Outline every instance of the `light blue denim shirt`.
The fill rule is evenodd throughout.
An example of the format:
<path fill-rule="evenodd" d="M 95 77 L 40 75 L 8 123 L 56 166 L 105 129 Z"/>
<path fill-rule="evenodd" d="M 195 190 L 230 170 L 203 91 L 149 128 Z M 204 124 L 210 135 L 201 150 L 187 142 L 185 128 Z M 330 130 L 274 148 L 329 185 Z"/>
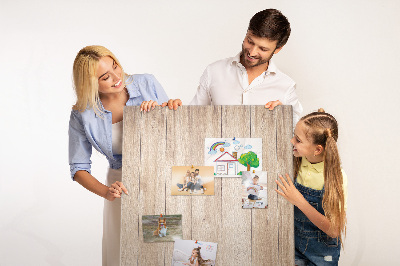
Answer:
<path fill-rule="evenodd" d="M 90 158 L 92 153 L 92 146 L 106 157 L 109 163 L 110 168 L 117 169 L 122 166 L 122 155 L 114 155 L 112 151 L 112 113 L 101 106 L 105 116 L 102 118 L 96 115 L 93 109 L 87 109 L 83 113 L 72 109 L 69 124 L 69 159 L 70 169 L 72 180 L 77 171 L 84 170 L 90 173 L 91 167 L 91 162 Z M 161 85 L 152 74 L 136 74 L 134 75 L 126 76 L 126 86 L 129 96 L 126 106 L 138 106 L 144 101 L 153 100 L 160 104 L 168 101 L 168 97 Z"/>

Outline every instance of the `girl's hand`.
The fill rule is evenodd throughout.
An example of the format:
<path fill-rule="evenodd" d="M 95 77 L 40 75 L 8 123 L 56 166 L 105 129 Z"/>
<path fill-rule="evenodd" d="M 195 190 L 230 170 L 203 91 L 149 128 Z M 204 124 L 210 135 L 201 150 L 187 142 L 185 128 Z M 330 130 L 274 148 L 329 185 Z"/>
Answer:
<path fill-rule="evenodd" d="M 129 195 L 127 190 L 121 181 L 117 181 L 111 185 L 108 190 L 106 197 L 106 199 L 110 201 L 114 201 L 116 197 L 117 198 L 121 198 L 122 191 L 123 192 L 127 195 Z"/>
<path fill-rule="evenodd" d="M 157 102 L 152 100 L 148 101 L 143 101 L 141 105 L 140 106 L 140 111 L 144 111 L 144 112 L 152 110 L 154 110 L 155 106 L 159 106 Z"/>
<path fill-rule="evenodd" d="M 173 110 L 177 110 L 179 106 L 182 106 L 182 101 L 179 99 L 171 99 L 167 102 L 164 102 L 162 105 L 162 107 L 164 107 L 168 105 L 168 107 L 170 110 L 175 109 Z"/>
<path fill-rule="evenodd" d="M 280 174 L 279 177 L 281 181 L 280 183 L 278 180 L 274 180 L 280 188 L 281 188 L 282 192 L 277 189 L 275 189 L 276 192 L 282 196 L 287 200 L 294 205 L 299 206 L 297 205 L 305 201 L 305 199 L 301 193 L 297 190 L 288 174 L 286 174 L 287 180 L 289 181 L 286 181 Z"/>

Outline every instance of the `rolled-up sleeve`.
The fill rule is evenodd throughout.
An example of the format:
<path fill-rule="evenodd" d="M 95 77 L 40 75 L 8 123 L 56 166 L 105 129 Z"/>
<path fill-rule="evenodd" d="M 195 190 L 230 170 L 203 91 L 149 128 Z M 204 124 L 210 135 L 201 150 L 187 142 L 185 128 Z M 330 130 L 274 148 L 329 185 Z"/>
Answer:
<path fill-rule="evenodd" d="M 200 82 L 195 95 L 193 99 L 191 101 L 189 105 L 210 105 L 211 103 L 211 97 L 209 92 L 209 88 L 208 83 L 209 85 L 208 79 L 209 75 L 208 74 L 208 66 L 203 73 L 203 74 L 200 79 Z"/>
<path fill-rule="evenodd" d="M 296 93 L 296 87 L 294 83 L 289 89 L 286 94 L 285 97 L 285 102 L 282 104 L 288 105 L 292 105 L 293 107 L 293 126 L 294 128 L 300 118 L 300 116 L 303 111 L 302 105 L 301 104 Z"/>
<path fill-rule="evenodd" d="M 91 166 L 91 162 L 90 158 L 92 153 L 92 147 L 86 136 L 83 125 L 82 118 L 78 111 L 72 110 L 69 123 L 69 163 L 70 167 L 71 177 L 74 181 L 74 176 L 76 172 L 80 170 L 84 170 L 90 173 Z"/>
<path fill-rule="evenodd" d="M 149 78 L 152 82 L 151 86 L 155 95 L 157 103 L 161 105 L 162 103 L 167 102 L 168 102 L 169 99 L 165 91 L 162 86 L 158 81 L 152 74 L 148 74 Z"/>

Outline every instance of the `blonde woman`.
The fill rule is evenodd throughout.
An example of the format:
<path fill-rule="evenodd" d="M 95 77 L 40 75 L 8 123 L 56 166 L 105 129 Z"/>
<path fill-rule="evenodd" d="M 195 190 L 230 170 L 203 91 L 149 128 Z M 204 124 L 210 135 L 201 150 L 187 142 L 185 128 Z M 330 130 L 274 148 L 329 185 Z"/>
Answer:
<path fill-rule="evenodd" d="M 141 111 L 149 111 L 161 102 L 163 107 L 168 105 L 170 109 L 175 109 L 182 104 L 180 100 L 169 100 L 165 92 L 153 75 L 145 74 L 128 75 L 124 73 L 123 69 L 117 58 L 107 49 L 101 46 L 87 46 L 80 50 L 75 59 L 73 67 L 73 78 L 77 99 L 76 103 L 72 108 L 69 125 L 69 160 L 71 177 L 85 188 L 105 199 L 103 225 L 103 265 L 119 265 L 121 203 L 120 199 L 122 192 L 128 195 L 128 191 L 121 182 L 122 150 L 122 130 L 123 110 L 124 106 L 141 105 Z M 92 146 L 107 158 L 109 165 L 106 184 L 103 184 L 91 175 L 91 162 Z"/>

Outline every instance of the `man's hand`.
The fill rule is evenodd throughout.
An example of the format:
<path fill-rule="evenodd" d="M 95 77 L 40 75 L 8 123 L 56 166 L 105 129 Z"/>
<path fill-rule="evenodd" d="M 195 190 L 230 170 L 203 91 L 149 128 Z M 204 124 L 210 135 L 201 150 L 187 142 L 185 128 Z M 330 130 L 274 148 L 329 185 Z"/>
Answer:
<path fill-rule="evenodd" d="M 165 102 L 160 106 L 164 107 L 168 105 L 168 107 L 170 110 L 175 109 L 173 110 L 177 110 L 179 106 L 182 106 L 182 101 L 179 99 L 171 99 L 167 102 Z"/>
<path fill-rule="evenodd" d="M 283 104 L 278 100 L 275 101 L 271 101 L 266 104 L 265 103 L 265 108 L 270 109 L 268 110 L 273 110 L 276 106 L 281 105 Z"/>

